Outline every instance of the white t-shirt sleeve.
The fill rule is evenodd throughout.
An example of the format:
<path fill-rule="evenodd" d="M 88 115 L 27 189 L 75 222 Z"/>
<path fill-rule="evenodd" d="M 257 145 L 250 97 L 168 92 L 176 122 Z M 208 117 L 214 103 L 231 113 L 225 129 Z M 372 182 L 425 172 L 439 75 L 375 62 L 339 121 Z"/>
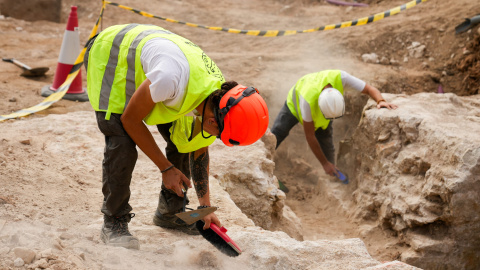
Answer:
<path fill-rule="evenodd" d="M 366 84 L 366 82 L 355 77 L 344 71 L 341 71 L 341 78 L 344 89 L 355 90 L 361 92 L 365 88 Z"/>
<path fill-rule="evenodd" d="M 188 61 L 179 47 L 171 41 L 163 38 L 154 38 L 146 42 L 142 49 L 141 56 L 141 62 L 146 76 L 150 81 L 150 91 L 152 99 L 155 103 L 161 102 L 170 103 L 170 107 L 173 107 L 183 100 L 183 96 L 188 83 L 189 73 L 189 66 Z"/>
<path fill-rule="evenodd" d="M 312 122 L 313 120 L 310 106 L 308 102 L 300 95 L 299 96 L 299 104 L 302 117 L 303 121 L 306 122 Z"/>

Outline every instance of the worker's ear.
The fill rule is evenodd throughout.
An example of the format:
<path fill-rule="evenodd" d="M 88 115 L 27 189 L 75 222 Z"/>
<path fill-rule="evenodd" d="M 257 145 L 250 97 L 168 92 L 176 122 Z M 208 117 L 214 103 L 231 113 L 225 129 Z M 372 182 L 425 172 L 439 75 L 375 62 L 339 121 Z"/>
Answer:
<path fill-rule="evenodd" d="M 206 119 L 207 124 L 211 126 L 218 127 L 218 125 L 216 121 L 215 117 L 208 117 L 210 118 Z"/>

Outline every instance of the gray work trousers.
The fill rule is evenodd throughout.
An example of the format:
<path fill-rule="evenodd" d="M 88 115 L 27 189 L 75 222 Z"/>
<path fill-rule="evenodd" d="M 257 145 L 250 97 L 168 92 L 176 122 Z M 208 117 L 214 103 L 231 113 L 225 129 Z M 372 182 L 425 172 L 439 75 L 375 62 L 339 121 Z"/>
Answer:
<path fill-rule="evenodd" d="M 276 149 L 280 145 L 283 140 L 287 137 L 290 131 L 295 125 L 299 123 L 297 119 L 290 111 L 288 107 L 286 101 L 284 105 L 281 109 L 273 125 L 271 132 L 276 136 L 277 142 Z M 318 128 L 315 132 L 315 136 L 320 145 L 323 152 L 329 162 L 335 164 L 335 150 L 333 142 L 333 132 L 332 121 L 331 121 L 326 129 Z"/>
<path fill-rule="evenodd" d="M 135 142 L 130 137 L 124 129 L 120 120 L 121 114 L 111 114 L 110 120 L 105 119 L 106 112 L 96 112 L 98 127 L 105 137 L 105 142 L 104 157 L 102 165 L 102 190 L 104 197 L 101 212 L 108 216 L 122 216 L 129 213 L 132 209 L 129 203 L 130 195 L 130 186 L 132 175 L 138 156 Z M 169 127 L 173 124 L 169 123 L 156 126 L 158 130 L 167 143 L 166 152 L 166 156 L 169 161 L 190 179 L 189 154 L 179 153 L 176 147 L 170 139 Z M 172 191 L 166 189 L 162 183 L 162 189 L 160 193 L 160 199 L 168 202 L 165 212 L 176 212 L 183 207 L 183 198 L 178 196 Z"/>

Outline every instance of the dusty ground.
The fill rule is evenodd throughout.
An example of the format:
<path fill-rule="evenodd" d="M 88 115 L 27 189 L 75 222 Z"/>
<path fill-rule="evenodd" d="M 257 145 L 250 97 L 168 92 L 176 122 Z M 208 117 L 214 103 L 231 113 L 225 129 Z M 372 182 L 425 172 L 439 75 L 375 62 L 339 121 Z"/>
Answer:
<path fill-rule="evenodd" d="M 331 68 L 343 69 L 378 87 L 382 92 L 399 93 L 436 92 L 441 84 L 444 91 L 465 95 L 479 94 L 480 80 L 479 67 L 480 59 L 478 26 L 466 33 L 455 35 L 454 27 L 468 18 L 480 13 L 480 7 L 472 0 L 445 1 L 430 0 L 402 13 L 365 26 L 273 38 L 239 35 L 200 29 L 148 18 L 111 6 L 107 6 L 103 26 L 133 22 L 159 25 L 188 38 L 200 46 L 219 66 L 227 79 L 258 87 L 268 102 L 272 123 L 290 88 L 298 78 L 308 73 Z M 220 26 L 241 29 L 306 29 L 368 16 L 404 4 L 406 0 L 388 0 L 362 1 L 371 4 L 365 8 L 354 8 L 334 6 L 323 1 L 306 0 L 222 1 L 203 0 L 151 1 L 123 0 L 119 3 L 165 17 L 212 26 Z M 401 247 L 392 245 L 389 236 L 379 232 L 367 236 L 359 235 L 357 228 L 369 224 L 358 224 L 339 207 L 338 200 L 349 201 L 348 186 L 341 185 L 325 175 L 305 144 L 301 130 L 297 127 L 277 152 L 278 176 L 291 188 L 287 198 L 290 205 L 302 219 L 306 239 L 339 239 L 355 237 L 362 238 L 373 257 L 379 260 L 392 260 L 397 258 Z M 5 114 L 40 103 L 44 99 L 39 95 L 41 87 L 52 83 L 66 22 L 28 21 L 7 17 L 0 20 L 0 56 L 10 58 L 15 58 L 33 67 L 47 66 L 51 69 L 44 77 L 30 79 L 19 76 L 21 69 L 3 61 L 0 65 L 0 114 Z M 72 4 L 78 5 L 80 39 L 83 44 L 95 22 L 101 7 L 101 0 L 63 0 L 60 12 L 67 15 Z M 49 114 L 61 114 L 74 111 L 91 111 L 90 104 L 62 100 L 46 110 L 30 117 L 34 118 Z M 408 48 L 414 41 L 426 46 L 421 57 L 410 56 Z M 376 52 L 380 63 L 364 63 L 361 56 Z M 26 167 L 33 174 L 43 167 L 30 165 L 29 154 L 15 158 L 25 159 Z M 0 184 L 16 176 L 1 173 Z M 46 11 L 33 8 L 32 17 Z M 4 200 L 17 200 L 7 194 L 0 194 Z M 353 130 L 343 127 L 341 134 L 349 134 Z M 84 188 L 79 190 L 89 196 L 92 190 Z M 354 128 L 357 110 L 349 124 Z M 326 186 L 337 191 L 326 195 Z M 20 191 L 15 196 L 28 196 Z M 82 69 L 84 84 L 86 76 Z M 95 211 L 87 206 L 88 211 Z"/>

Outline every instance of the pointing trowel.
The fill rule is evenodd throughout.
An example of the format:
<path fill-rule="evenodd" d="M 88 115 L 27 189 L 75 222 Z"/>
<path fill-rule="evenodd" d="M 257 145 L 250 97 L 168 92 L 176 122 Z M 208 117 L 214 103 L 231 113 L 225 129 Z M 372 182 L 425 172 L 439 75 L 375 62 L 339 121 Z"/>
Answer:
<path fill-rule="evenodd" d="M 203 208 L 195 210 L 182 212 L 175 214 L 175 215 L 189 225 L 194 223 L 197 221 L 202 219 L 209 214 L 212 213 L 218 209 L 218 207 L 205 207 L 207 208 Z"/>

